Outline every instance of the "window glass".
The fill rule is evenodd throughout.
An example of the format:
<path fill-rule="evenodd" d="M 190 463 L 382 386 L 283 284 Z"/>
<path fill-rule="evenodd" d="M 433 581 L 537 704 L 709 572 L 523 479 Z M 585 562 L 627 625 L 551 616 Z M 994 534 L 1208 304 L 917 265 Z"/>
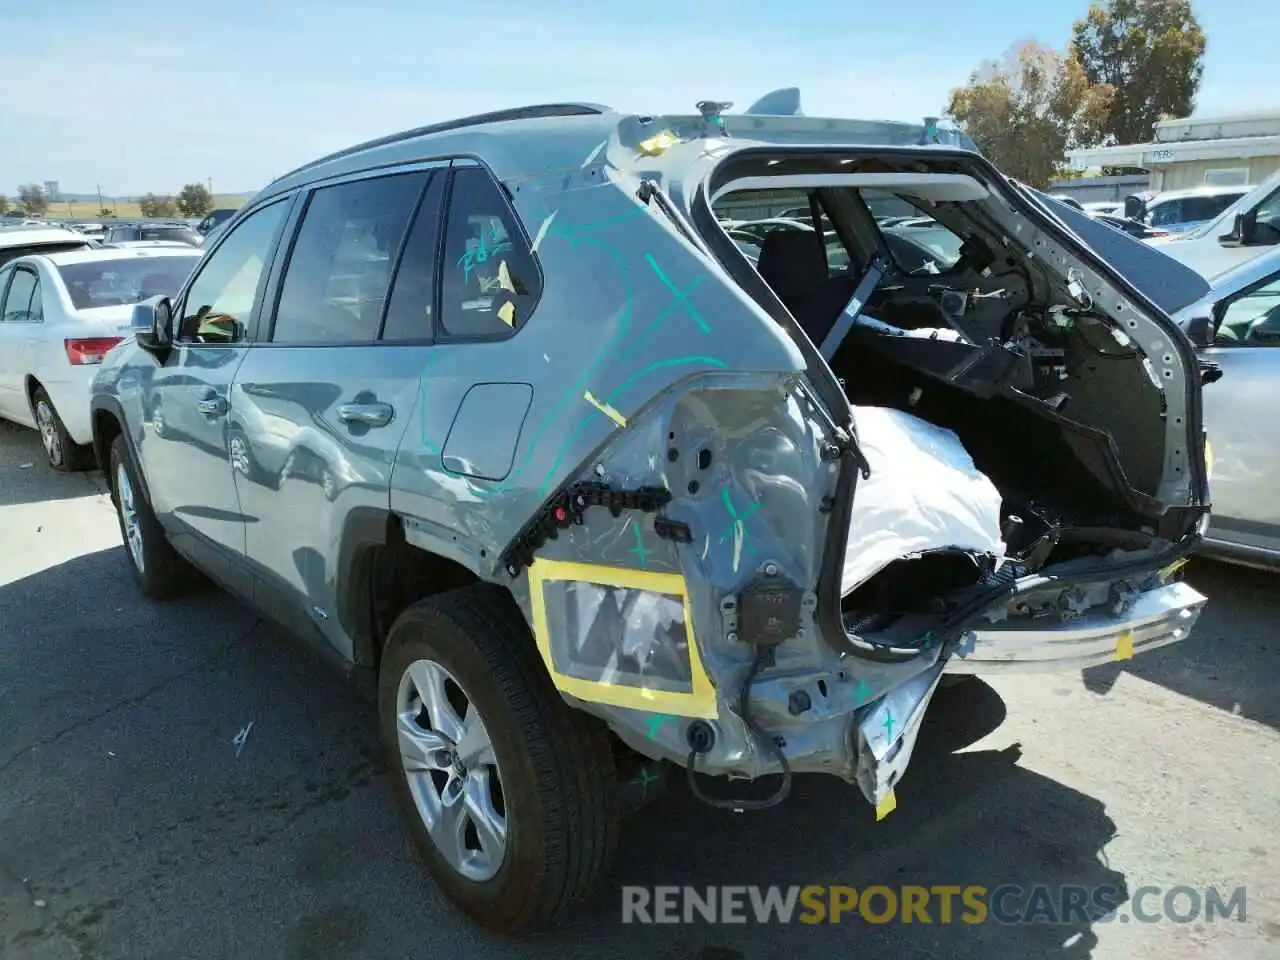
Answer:
<path fill-rule="evenodd" d="M 500 188 L 483 168 L 473 167 L 458 170 L 454 173 L 446 231 L 442 280 L 442 332 L 460 337 L 501 336 L 524 325 L 540 294 L 541 282 L 531 250 L 526 244 Z"/>
<path fill-rule="evenodd" d="M 1266 283 L 1231 303 L 1224 312 L 1215 340 L 1216 346 L 1280 346 L 1280 275 L 1274 275 Z"/>
<path fill-rule="evenodd" d="M 1261 244 L 1272 245 L 1280 243 L 1280 187 L 1258 206 L 1256 216 L 1257 232 L 1257 242 Z"/>
<path fill-rule="evenodd" d="M 4 305 L 3 322 L 25 322 L 31 319 L 30 311 L 33 295 L 37 293 L 38 282 L 34 273 L 25 269 L 17 269 L 13 276 Z"/>
<path fill-rule="evenodd" d="M 181 227 L 161 227 L 157 228 L 144 228 L 139 231 L 139 239 L 146 241 L 165 241 L 180 242 L 195 245 L 199 245 L 199 235 L 192 229 Z"/>
<path fill-rule="evenodd" d="M 1161 226 L 1179 223 L 1184 221 L 1183 210 L 1183 201 L 1179 199 L 1166 201 L 1152 207 L 1145 219 L 1150 226 Z"/>
<path fill-rule="evenodd" d="M 278 302 L 272 340 L 286 343 L 369 342 L 377 339 L 393 263 L 427 175 L 417 172 L 349 182 L 319 189 L 312 195 L 291 253 Z"/>
<path fill-rule="evenodd" d="M 203 260 L 183 304 L 178 339 L 183 341 L 205 343 L 230 343 L 245 340 L 247 326 L 275 239 L 289 206 L 288 201 L 280 200 L 260 209 L 238 224 L 221 245 Z"/>
<path fill-rule="evenodd" d="M 197 256 L 155 256 L 65 264 L 60 264 L 57 268 L 76 310 L 137 303 L 157 295 L 175 297 L 183 283 L 199 260 Z"/>
<path fill-rule="evenodd" d="M 432 176 L 404 246 L 389 297 L 382 335 L 383 341 L 398 341 L 430 338 L 433 334 L 434 307 L 440 208 L 447 174 L 441 172 Z"/>

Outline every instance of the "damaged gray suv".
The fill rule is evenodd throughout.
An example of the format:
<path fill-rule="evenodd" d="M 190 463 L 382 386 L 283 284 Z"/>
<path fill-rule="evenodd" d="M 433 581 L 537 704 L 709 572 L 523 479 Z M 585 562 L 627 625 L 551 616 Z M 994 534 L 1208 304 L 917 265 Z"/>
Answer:
<path fill-rule="evenodd" d="M 1197 356 L 1167 313 L 1204 292 L 1171 260 L 1013 184 L 956 134 L 916 125 L 779 116 L 778 97 L 738 115 L 706 101 L 687 116 L 633 116 L 586 104 L 508 110 L 392 135 L 321 159 L 274 182 L 226 223 L 177 297 L 139 305 L 132 339 L 110 353 L 92 391 L 93 445 L 109 479 L 132 574 L 147 597 L 172 597 L 202 572 L 376 684 L 381 736 L 413 840 L 442 891 L 485 926 L 518 933 L 554 921 L 609 870 L 619 819 L 662 776 L 684 776 L 700 799 L 731 811 L 777 804 L 799 771 L 838 776 L 866 797 L 868 826 L 891 812 L 928 703 L 945 675 L 1071 669 L 1128 657 L 1187 636 L 1206 600 L 1176 574 L 1209 518 Z M 780 221 L 750 254 L 729 236 L 734 223 Z"/>

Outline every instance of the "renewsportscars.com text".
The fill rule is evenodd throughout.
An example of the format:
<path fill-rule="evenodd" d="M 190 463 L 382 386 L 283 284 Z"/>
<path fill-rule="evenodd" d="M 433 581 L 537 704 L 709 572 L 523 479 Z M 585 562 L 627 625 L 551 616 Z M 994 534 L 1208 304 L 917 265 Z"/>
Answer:
<path fill-rule="evenodd" d="M 622 922 L 650 924 L 706 923 L 782 923 L 830 924 L 857 918 L 869 923 L 974 924 L 1065 924 L 1189 922 L 1246 919 L 1246 889 L 1238 886 L 1224 895 L 1214 888 L 1140 886 L 1130 895 L 1116 886 L 1022 886 L 1007 884 L 989 888 L 981 885 L 885 886 L 793 886 L 787 887 L 727 886 L 698 888 L 672 886 L 622 887 Z"/>

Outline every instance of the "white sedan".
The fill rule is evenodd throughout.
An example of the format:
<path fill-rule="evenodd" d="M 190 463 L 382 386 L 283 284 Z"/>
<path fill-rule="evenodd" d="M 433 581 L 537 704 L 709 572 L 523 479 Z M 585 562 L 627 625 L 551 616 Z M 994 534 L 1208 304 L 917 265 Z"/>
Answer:
<path fill-rule="evenodd" d="M 133 305 L 154 295 L 174 296 L 201 256 L 201 250 L 190 248 L 105 249 L 23 256 L 0 267 L 0 418 L 39 429 L 48 460 L 55 469 L 67 471 L 92 467 L 89 391 L 96 367 L 108 350 L 129 335 Z"/>

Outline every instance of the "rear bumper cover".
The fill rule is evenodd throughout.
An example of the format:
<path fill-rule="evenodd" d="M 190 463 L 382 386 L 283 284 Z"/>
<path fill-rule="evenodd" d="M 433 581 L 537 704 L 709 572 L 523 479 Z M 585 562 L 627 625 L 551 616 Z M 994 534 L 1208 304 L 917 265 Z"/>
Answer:
<path fill-rule="evenodd" d="M 959 674 L 986 674 L 1072 671 L 1130 657 L 1188 637 L 1208 599 L 1186 583 L 1176 582 L 1148 591 L 1121 617 L 1092 611 L 1074 620 L 1051 622 L 1040 619 L 1017 620 L 971 628 L 962 636 L 945 667 L 945 672 Z"/>

